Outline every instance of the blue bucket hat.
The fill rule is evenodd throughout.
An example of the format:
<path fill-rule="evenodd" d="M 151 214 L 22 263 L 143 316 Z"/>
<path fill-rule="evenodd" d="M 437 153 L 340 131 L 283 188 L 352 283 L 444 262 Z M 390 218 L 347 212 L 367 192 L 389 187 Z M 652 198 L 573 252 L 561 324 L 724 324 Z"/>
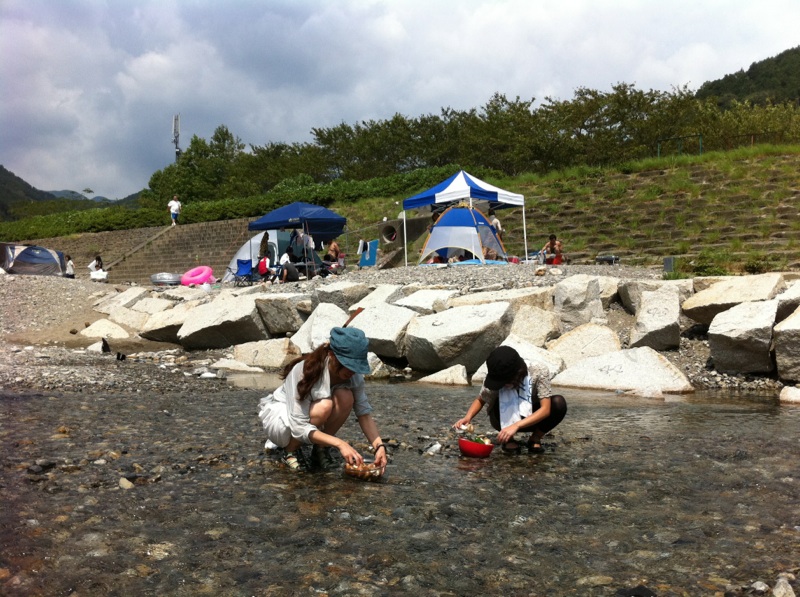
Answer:
<path fill-rule="evenodd" d="M 367 357 L 369 341 L 362 330 L 355 328 L 336 327 L 331 330 L 330 339 L 330 346 L 338 361 L 346 368 L 356 373 L 367 374 L 371 372 Z"/>

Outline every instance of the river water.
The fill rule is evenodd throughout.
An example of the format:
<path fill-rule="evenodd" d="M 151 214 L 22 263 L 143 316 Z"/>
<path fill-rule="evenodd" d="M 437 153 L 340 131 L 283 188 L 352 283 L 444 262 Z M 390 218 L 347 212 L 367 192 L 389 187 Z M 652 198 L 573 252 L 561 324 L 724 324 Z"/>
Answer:
<path fill-rule="evenodd" d="M 266 454 L 255 410 L 263 390 L 222 385 L 204 394 L 147 396 L 1 395 L 0 593 L 12 595 L 484 595 L 613 595 L 641 586 L 658 595 L 739 595 L 756 579 L 773 584 L 778 574 L 800 567 L 800 408 L 779 405 L 774 397 L 701 394 L 653 400 L 606 393 L 565 391 L 570 409 L 565 420 L 544 442 L 546 454 L 505 455 L 496 449 L 488 459 L 461 458 L 450 425 L 464 414 L 477 389 L 447 388 L 408 383 L 370 383 L 368 391 L 384 441 L 392 444 L 391 463 L 382 482 L 370 483 L 343 477 L 339 470 L 295 474 L 281 467 L 275 454 Z M 348 422 L 341 435 L 363 450 L 366 445 L 355 421 Z M 491 431 L 483 412 L 476 419 L 478 432 Z M 442 448 L 434 455 L 423 454 L 436 441 Z"/>

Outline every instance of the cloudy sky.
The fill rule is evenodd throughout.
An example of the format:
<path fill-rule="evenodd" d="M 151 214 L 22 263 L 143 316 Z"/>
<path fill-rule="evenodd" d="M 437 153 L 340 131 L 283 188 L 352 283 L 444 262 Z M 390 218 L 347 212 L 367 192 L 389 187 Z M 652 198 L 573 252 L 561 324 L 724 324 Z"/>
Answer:
<path fill-rule="evenodd" d="M 0 0 L 0 164 L 37 188 L 47 190 L 92 188 L 96 194 L 119 199 L 146 187 L 151 174 L 175 161 L 171 138 L 173 114 L 181 114 L 181 146 L 185 148 L 193 134 L 207 139 L 223 123 L 247 145 L 311 140 L 311 128 L 403 115 L 439 114 L 442 107 L 465 109 L 482 107 L 495 91 L 512 97 L 570 99 L 578 86 L 604 90 L 621 81 L 646 89 L 669 90 L 686 84 L 692 89 L 800 44 L 800 2 L 793 0 L 391 0 Z"/>

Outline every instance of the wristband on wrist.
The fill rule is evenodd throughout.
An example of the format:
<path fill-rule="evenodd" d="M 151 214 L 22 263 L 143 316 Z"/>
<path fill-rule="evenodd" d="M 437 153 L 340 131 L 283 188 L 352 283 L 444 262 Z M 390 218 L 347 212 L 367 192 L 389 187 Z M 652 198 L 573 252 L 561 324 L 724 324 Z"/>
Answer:
<path fill-rule="evenodd" d="M 373 448 L 374 452 L 375 453 L 377 454 L 378 449 L 383 448 L 386 452 L 386 446 L 382 443 Z"/>

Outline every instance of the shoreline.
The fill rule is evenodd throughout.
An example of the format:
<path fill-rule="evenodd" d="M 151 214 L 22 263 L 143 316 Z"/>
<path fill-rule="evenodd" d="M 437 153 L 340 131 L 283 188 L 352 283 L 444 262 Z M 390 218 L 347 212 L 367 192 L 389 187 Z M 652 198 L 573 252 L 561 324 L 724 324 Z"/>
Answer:
<path fill-rule="evenodd" d="M 140 338 L 112 342 L 112 354 L 89 353 L 82 349 L 95 342 L 76 333 L 105 315 L 93 310 L 93 306 L 109 292 L 122 291 L 131 286 L 98 283 L 85 279 L 68 279 L 50 276 L 0 275 L 0 386 L 12 392 L 53 391 L 98 392 L 112 388 L 116 391 L 139 393 L 142 386 L 156 390 L 169 387 L 171 391 L 190 391 L 198 384 L 198 389 L 208 390 L 209 379 L 199 379 L 199 374 L 211 372 L 209 365 L 221 358 L 232 358 L 232 348 L 188 351 L 178 345 L 149 341 Z M 570 265 L 550 269 L 546 276 L 533 276 L 533 267 L 524 265 L 503 266 L 461 266 L 434 268 L 407 268 L 351 270 L 332 278 L 263 287 L 264 292 L 311 292 L 319 286 L 333 282 L 358 282 L 370 285 L 393 284 L 447 287 L 472 291 L 554 285 L 566 277 L 578 274 L 612 276 L 622 279 L 661 279 L 660 269 L 613 265 Z M 707 339 L 690 320 L 684 320 L 679 349 L 659 352 L 682 371 L 697 390 L 720 390 L 777 397 L 784 384 L 774 377 L 743 374 L 722 374 L 708 367 L 709 351 Z M 615 302 L 607 309 L 608 326 L 615 331 L 625 347 L 634 318 Z M 121 362 L 113 359 L 117 352 L 135 357 Z"/>

